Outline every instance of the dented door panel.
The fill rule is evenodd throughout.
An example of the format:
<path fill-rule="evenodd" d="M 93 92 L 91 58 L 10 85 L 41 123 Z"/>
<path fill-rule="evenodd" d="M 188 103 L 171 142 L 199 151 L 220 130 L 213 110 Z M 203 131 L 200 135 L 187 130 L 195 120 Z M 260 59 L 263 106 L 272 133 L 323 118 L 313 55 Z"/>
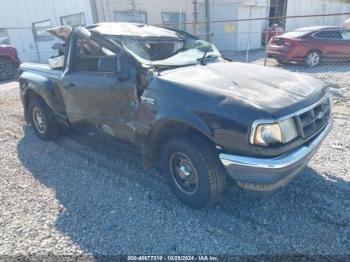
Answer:
<path fill-rule="evenodd" d="M 101 128 L 103 126 L 105 131 L 109 129 L 111 135 L 117 136 L 123 139 L 131 140 L 134 133 L 134 128 L 130 124 L 134 118 L 139 106 L 139 101 L 136 90 L 136 80 L 132 79 L 125 81 L 119 80 L 115 74 L 108 73 L 104 74 L 96 72 L 78 72 L 67 74 L 62 81 L 61 92 L 65 102 L 68 118 L 71 124 L 76 124 L 82 122 L 88 122 Z"/>

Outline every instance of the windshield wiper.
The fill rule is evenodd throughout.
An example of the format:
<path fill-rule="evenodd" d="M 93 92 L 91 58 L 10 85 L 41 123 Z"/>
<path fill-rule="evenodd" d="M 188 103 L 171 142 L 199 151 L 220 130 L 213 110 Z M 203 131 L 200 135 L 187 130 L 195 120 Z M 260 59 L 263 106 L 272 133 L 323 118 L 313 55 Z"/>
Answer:
<path fill-rule="evenodd" d="M 200 63 L 203 65 L 205 65 L 205 61 L 208 53 L 209 52 L 208 48 L 204 53 L 203 57 L 199 59 Z"/>
<path fill-rule="evenodd" d="M 157 74 L 161 74 L 164 71 L 170 70 L 182 67 L 187 67 L 192 66 L 197 64 L 195 63 L 189 63 L 191 64 L 187 64 L 171 65 L 155 65 L 155 71 L 159 73 Z"/>
<path fill-rule="evenodd" d="M 214 59 L 220 57 L 216 55 L 208 55 L 207 56 L 208 52 L 205 52 L 202 58 L 196 59 L 201 63 L 199 64 L 206 65 L 206 61 L 209 59 Z"/>

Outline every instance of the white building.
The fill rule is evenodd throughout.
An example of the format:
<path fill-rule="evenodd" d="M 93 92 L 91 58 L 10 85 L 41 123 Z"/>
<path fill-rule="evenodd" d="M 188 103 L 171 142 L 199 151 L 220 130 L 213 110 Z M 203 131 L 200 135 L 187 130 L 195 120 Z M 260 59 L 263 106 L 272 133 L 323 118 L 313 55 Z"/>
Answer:
<path fill-rule="evenodd" d="M 80 24 L 92 24 L 93 20 L 92 9 L 89 0 L 7 0 L 1 0 L 0 17 L 0 42 L 15 45 L 22 61 L 37 61 L 46 62 L 49 57 L 56 53 L 51 49 L 54 39 L 44 29 L 65 24 L 77 25 Z"/>
<path fill-rule="evenodd" d="M 22 61 L 37 61 L 46 62 L 47 58 L 56 53 L 51 49 L 54 39 L 46 33 L 45 29 L 63 24 L 78 25 L 88 25 L 95 22 L 110 21 L 130 21 L 160 25 L 185 30 L 202 38 L 206 38 L 205 0 L 178 0 L 174 1 L 166 0 L 0 0 L 0 43 L 11 44 L 16 46 Z M 262 33 L 269 24 L 276 22 L 276 19 L 263 19 L 283 16 L 314 15 L 350 12 L 350 3 L 346 0 L 209 0 L 210 36 L 213 43 L 222 51 L 240 51 L 251 49 L 261 48 L 261 41 Z M 316 25 L 340 25 L 348 16 L 329 16 L 327 17 L 316 17 L 290 18 L 277 21 L 288 31 L 301 27 Z"/>
<path fill-rule="evenodd" d="M 101 0 L 96 2 L 100 21 L 123 21 L 147 23 L 175 28 L 185 30 L 199 37 L 206 38 L 205 15 L 205 5 L 204 0 L 180 0 L 176 1 L 160 0 Z M 261 47 L 261 33 L 266 24 L 265 20 L 244 22 L 230 22 L 229 20 L 235 19 L 246 19 L 260 17 L 266 17 L 269 0 L 210 0 L 210 11 L 209 13 L 211 21 L 219 21 L 228 20 L 227 22 L 220 22 L 210 23 L 210 29 L 211 39 L 218 48 L 223 51 L 233 51 L 245 50 L 247 47 L 252 49 Z"/>
<path fill-rule="evenodd" d="M 215 21 L 224 21 L 222 22 L 215 22 L 211 23 L 210 29 L 212 33 L 212 42 L 222 51 L 240 51 L 248 49 L 256 49 L 261 47 L 261 34 L 266 26 L 266 20 L 249 20 L 256 18 L 263 18 L 267 16 L 268 0 L 224 0 L 218 1 L 212 0 L 210 10 L 210 20 Z M 201 10 L 204 8 L 202 3 Z M 204 10 L 200 13 L 203 14 Z"/>
<path fill-rule="evenodd" d="M 328 14 L 345 13 L 350 13 L 350 1 L 342 0 L 289 0 L 287 4 L 287 9 L 286 16 L 295 16 Z M 293 30 L 297 28 L 308 26 L 319 25 L 325 25 L 340 26 L 346 19 L 350 18 L 350 15 L 339 15 L 335 16 L 312 17 L 306 18 L 290 18 L 286 19 L 286 30 L 288 31 Z"/>
<path fill-rule="evenodd" d="M 194 7 L 193 0 L 178 0 L 174 1 L 162 0 L 97 0 L 96 4 L 98 11 L 99 21 L 120 22 L 137 22 L 158 25 L 167 25 L 170 27 L 192 31 L 191 23 L 194 21 L 193 9 Z"/>
<path fill-rule="evenodd" d="M 262 47 L 262 32 L 271 24 L 277 22 L 288 31 L 301 27 L 316 25 L 340 25 L 348 16 L 335 16 L 311 18 L 307 17 L 282 19 L 262 19 L 264 18 L 285 17 L 283 16 L 315 15 L 350 12 L 350 5 L 349 1 L 343 0 L 209 0 L 210 32 L 212 42 L 222 51 L 243 51 L 249 49 L 256 49 Z M 176 1 L 160 0 L 96 0 L 96 4 L 98 12 L 98 17 L 100 21 L 123 21 L 147 23 L 172 27 L 185 30 L 200 37 L 205 38 L 206 34 L 205 0 L 180 0 Z"/>

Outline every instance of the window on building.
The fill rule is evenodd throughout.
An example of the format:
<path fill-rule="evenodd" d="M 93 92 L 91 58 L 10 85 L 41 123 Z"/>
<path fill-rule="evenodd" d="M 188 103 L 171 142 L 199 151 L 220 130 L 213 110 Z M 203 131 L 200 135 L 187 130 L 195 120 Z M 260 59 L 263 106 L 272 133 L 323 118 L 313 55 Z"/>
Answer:
<path fill-rule="evenodd" d="M 86 25 L 85 14 L 83 13 L 80 13 L 71 15 L 63 16 L 60 18 L 61 24 L 62 25 L 69 25 L 75 28 L 79 26 L 84 26 Z"/>
<path fill-rule="evenodd" d="M 314 35 L 316 38 L 323 39 L 342 39 L 342 36 L 339 30 L 327 30 L 319 32 Z"/>
<path fill-rule="evenodd" d="M 171 28 L 175 29 L 186 30 L 186 15 L 185 13 L 169 12 L 163 12 L 162 15 L 162 22 L 165 27 Z"/>
<path fill-rule="evenodd" d="M 138 23 L 147 24 L 147 13 L 143 11 L 114 11 L 114 21 L 119 22 L 133 22 Z"/>
<path fill-rule="evenodd" d="M 0 44 L 10 44 L 10 41 L 8 35 L 7 29 L 0 29 Z"/>
<path fill-rule="evenodd" d="M 52 27 L 51 21 L 49 20 L 44 20 L 46 21 L 34 22 L 33 25 L 33 30 L 36 42 L 37 41 L 48 41 L 53 40 L 53 36 L 49 34 L 46 30 Z"/>
<path fill-rule="evenodd" d="M 275 24 L 284 28 L 286 23 L 285 18 L 281 18 L 281 17 L 285 17 L 287 12 L 287 8 L 288 0 L 271 0 L 270 3 L 270 8 L 269 15 L 270 19 L 269 22 L 269 26 L 271 26 Z"/>

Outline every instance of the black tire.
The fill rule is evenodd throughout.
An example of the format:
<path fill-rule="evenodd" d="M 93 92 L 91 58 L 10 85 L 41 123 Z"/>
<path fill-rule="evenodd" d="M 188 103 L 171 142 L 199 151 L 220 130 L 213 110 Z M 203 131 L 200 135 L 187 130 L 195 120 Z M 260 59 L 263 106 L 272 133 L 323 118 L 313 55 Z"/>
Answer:
<path fill-rule="evenodd" d="M 49 108 L 43 100 L 39 98 L 34 98 L 36 99 L 31 100 L 28 107 L 28 111 L 30 122 L 35 134 L 39 139 L 44 140 L 54 140 L 58 138 L 60 133 L 59 130 L 59 126 L 55 120 L 52 110 Z M 37 115 L 40 114 L 41 122 L 39 123 Z M 45 128 L 39 124 L 42 122 Z"/>
<path fill-rule="evenodd" d="M 277 63 L 281 65 L 289 64 L 288 63 L 288 61 L 281 58 L 276 58 Z"/>
<path fill-rule="evenodd" d="M 198 209 L 212 206 L 216 204 L 225 188 L 226 178 L 226 171 L 219 160 L 217 152 L 204 138 L 197 136 L 191 135 L 171 139 L 163 146 L 161 162 L 163 170 L 172 189 L 176 196 L 185 204 L 195 209 Z M 198 186 L 191 192 L 178 185 L 182 182 L 178 182 L 180 177 L 175 175 L 173 169 L 174 159 L 174 155 L 177 156 L 178 154 L 183 155 L 189 159 L 196 175 L 198 179 L 197 182 Z"/>
<path fill-rule="evenodd" d="M 320 65 L 322 61 L 322 53 L 320 51 L 316 50 L 312 50 L 305 56 L 304 61 L 304 65 L 311 68 Z"/>
<path fill-rule="evenodd" d="M 9 60 L 4 58 L 0 58 L 0 79 L 1 81 L 6 80 L 12 79 L 15 75 L 16 71 L 16 65 Z"/>

